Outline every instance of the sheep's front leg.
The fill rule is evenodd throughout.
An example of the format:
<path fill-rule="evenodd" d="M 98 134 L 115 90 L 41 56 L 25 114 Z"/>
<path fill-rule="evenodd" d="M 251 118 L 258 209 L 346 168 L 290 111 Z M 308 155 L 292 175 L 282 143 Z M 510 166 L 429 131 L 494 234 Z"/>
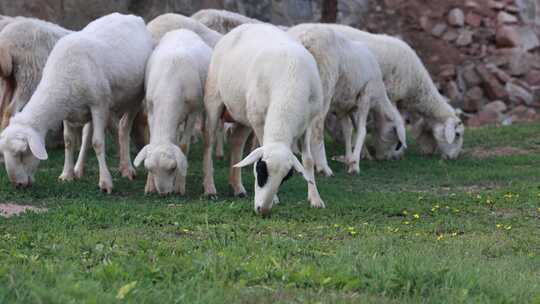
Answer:
<path fill-rule="evenodd" d="M 92 142 L 94 150 L 95 151 L 99 166 L 99 187 L 103 192 L 112 193 L 113 184 L 111 175 L 106 162 L 105 132 L 108 119 L 108 111 L 101 109 L 92 109 L 93 137 Z"/>
<path fill-rule="evenodd" d="M 306 177 L 308 178 L 308 199 L 312 207 L 317 208 L 325 208 L 325 205 L 319 194 L 315 181 L 315 176 L 314 171 L 315 171 L 313 158 L 312 158 L 310 142 L 311 138 L 311 132 L 309 127 L 304 137 L 302 152 L 302 159 Z"/>
<path fill-rule="evenodd" d="M 239 197 L 246 197 L 247 193 L 243 185 L 242 181 L 241 168 L 234 167 L 235 164 L 239 163 L 242 159 L 244 148 L 248 138 L 251 133 L 252 132 L 250 128 L 238 124 L 234 126 L 231 138 L 231 164 L 229 178 L 229 182 L 232 188 L 233 188 L 234 196 Z"/>
<path fill-rule="evenodd" d="M 223 120 L 221 120 L 218 125 L 218 127 L 216 131 L 216 150 L 215 155 L 216 153 L 216 158 L 221 159 L 225 158 L 224 157 L 224 145 L 226 133 L 225 130 L 225 124 Z"/>
<path fill-rule="evenodd" d="M 119 158 L 120 156 L 119 170 L 121 173 L 122 177 L 128 178 L 129 180 L 133 180 L 136 176 L 136 171 L 132 164 L 131 160 L 130 151 L 130 136 L 133 123 L 138 111 L 134 110 L 124 114 L 119 123 L 118 133 L 119 143 Z"/>
<path fill-rule="evenodd" d="M 214 181 L 213 154 L 213 146 L 215 142 L 216 131 L 219 120 L 219 114 L 223 109 L 223 105 L 217 105 L 213 104 L 206 107 L 207 114 L 204 131 L 204 153 L 203 160 L 204 182 L 204 189 L 205 195 L 213 199 L 217 199 L 217 192 Z"/>
<path fill-rule="evenodd" d="M 186 121 L 184 131 L 181 137 L 180 143 L 180 147 L 182 151 L 186 156 L 187 157 L 189 153 L 191 143 L 191 139 L 193 135 L 198 113 L 193 113 L 188 116 Z"/>
<path fill-rule="evenodd" d="M 84 167 L 89 149 L 91 144 L 92 124 L 90 121 L 89 123 L 85 124 L 82 130 L 82 138 L 81 145 L 74 171 L 75 177 L 77 179 L 81 179 L 84 173 Z"/>
<path fill-rule="evenodd" d="M 358 120 L 357 128 L 355 145 L 354 149 L 352 153 L 352 159 L 350 159 L 348 171 L 351 174 L 357 174 L 360 172 L 360 168 L 359 163 L 364 145 L 367 131 L 366 132 L 366 127 L 369 110 L 370 102 L 362 102 L 358 110 L 357 115 L 357 122 Z"/>
<path fill-rule="evenodd" d="M 74 127 L 68 121 L 63 121 L 63 133 L 65 149 L 65 158 L 63 170 L 62 174 L 59 176 L 59 180 L 66 182 L 67 181 L 72 181 L 74 178 L 74 157 L 76 141 L 76 133 L 78 128 Z"/>
<path fill-rule="evenodd" d="M 340 122 L 344 139 L 345 147 L 345 155 L 342 160 L 347 166 L 352 162 L 352 153 L 353 155 L 352 146 L 352 141 L 353 125 L 351 120 L 348 115 L 338 116 L 339 122 Z"/>
<path fill-rule="evenodd" d="M 147 181 L 145 187 L 145 194 L 156 193 L 156 188 L 154 180 L 154 177 L 152 173 L 148 172 L 147 177 Z"/>
<path fill-rule="evenodd" d="M 329 167 L 328 162 L 326 155 L 324 140 L 324 128 L 325 116 L 321 115 L 316 118 L 312 125 L 312 137 L 311 141 L 313 157 L 315 162 L 315 166 L 318 173 L 322 173 L 326 176 L 333 176 L 333 170 Z"/>

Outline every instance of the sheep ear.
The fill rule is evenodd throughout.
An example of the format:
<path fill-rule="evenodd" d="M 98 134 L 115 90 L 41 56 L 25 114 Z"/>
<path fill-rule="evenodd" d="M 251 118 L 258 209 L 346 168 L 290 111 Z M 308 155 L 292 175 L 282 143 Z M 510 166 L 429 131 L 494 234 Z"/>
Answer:
<path fill-rule="evenodd" d="M 292 156 L 293 166 L 296 171 L 302 174 L 303 178 L 309 183 L 312 184 L 315 182 L 309 178 L 303 165 L 302 164 L 294 154 L 292 154 Z"/>
<path fill-rule="evenodd" d="M 177 163 L 177 169 L 181 174 L 185 174 L 186 171 L 188 166 L 187 158 L 186 157 L 182 151 L 178 146 L 174 146 L 175 148 L 175 159 Z"/>
<path fill-rule="evenodd" d="M 456 135 L 456 125 L 454 120 L 450 118 L 446 120 L 444 127 L 444 132 L 445 138 L 448 144 L 450 144 L 454 142 Z"/>
<path fill-rule="evenodd" d="M 46 160 L 48 159 L 48 155 L 46 149 L 45 144 L 43 140 L 36 132 L 32 130 L 27 134 L 26 139 L 27 139 L 30 150 L 34 156 L 40 160 Z"/>
<path fill-rule="evenodd" d="M 237 164 L 236 163 L 233 167 L 237 168 L 241 168 L 252 164 L 262 158 L 263 154 L 263 149 L 264 148 L 260 147 L 251 152 L 246 158 Z"/>
<path fill-rule="evenodd" d="M 398 124 L 395 128 L 396 133 L 398 138 L 402 145 L 405 149 L 407 148 L 406 133 L 406 132 L 405 128 L 403 124 Z"/>
<path fill-rule="evenodd" d="M 149 146 L 147 145 L 143 147 L 134 160 L 134 165 L 135 167 L 139 167 L 142 162 L 146 159 L 147 155 L 148 148 Z"/>

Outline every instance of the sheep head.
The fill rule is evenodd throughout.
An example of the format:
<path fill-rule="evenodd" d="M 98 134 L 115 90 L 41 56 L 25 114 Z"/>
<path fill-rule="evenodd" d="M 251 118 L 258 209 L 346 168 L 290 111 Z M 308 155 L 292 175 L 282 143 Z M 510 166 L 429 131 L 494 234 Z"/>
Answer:
<path fill-rule="evenodd" d="M 233 167 L 239 168 L 254 164 L 255 186 L 255 195 L 254 208 L 257 213 L 263 215 L 268 215 L 273 205 L 274 199 L 277 195 L 280 185 L 285 181 L 292 176 L 294 170 L 302 174 L 307 181 L 310 181 L 306 174 L 303 166 L 293 153 L 289 147 L 283 144 L 269 144 L 256 149 L 249 154 L 246 158 Z"/>
<path fill-rule="evenodd" d="M 449 117 L 444 122 L 438 121 L 421 120 L 414 126 L 413 131 L 423 153 L 426 154 L 431 154 L 438 150 L 444 159 L 456 159 L 462 151 L 464 133 L 465 129 L 461 120 L 456 117 Z"/>
<path fill-rule="evenodd" d="M 376 159 L 381 160 L 396 160 L 401 158 L 407 148 L 405 123 L 398 110 L 388 101 L 389 106 L 390 105 L 388 113 L 377 113 L 374 116 L 376 126 L 374 139 L 375 143 Z"/>
<path fill-rule="evenodd" d="M 155 145 L 147 145 L 138 154 L 134 161 L 135 166 L 138 167 L 144 160 L 144 165 L 147 171 L 153 175 L 156 188 L 159 194 L 166 195 L 175 192 L 176 179 L 178 175 L 185 177 L 187 173 L 188 162 L 185 156 L 179 147 L 171 143 Z"/>
<path fill-rule="evenodd" d="M 0 151 L 4 156 L 6 171 L 11 182 L 18 188 L 31 186 L 40 160 L 45 160 L 48 158 L 43 137 L 35 130 L 28 126 L 19 124 L 12 124 L 4 130 L 0 136 Z"/>

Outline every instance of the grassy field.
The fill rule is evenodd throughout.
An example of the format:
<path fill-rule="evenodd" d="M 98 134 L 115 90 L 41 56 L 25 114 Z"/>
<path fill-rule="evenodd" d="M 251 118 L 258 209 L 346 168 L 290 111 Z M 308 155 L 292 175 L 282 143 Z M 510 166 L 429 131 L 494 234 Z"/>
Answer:
<path fill-rule="evenodd" d="M 253 214 L 251 199 L 234 199 L 228 195 L 226 162 L 218 160 L 216 182 L 221 195 L 217 203 L 202 199 L 200 146 L 191 153 L 187 197 L 145 196 L 143 172 L 135 183 L 122 180 L 115 171 L 115 189 L 112 195 L 101 194 L 97 188 L 97 166 L 93 156 L 84 180 L 68 184 L 57 183 L 63 160 L 62 150 L 50 153 L 51 160 L 43 162 L 33 189 L 16 191 L 9 184 L 4 169 L 0 170 L 0 202 L 14 202 L 48 208 L 48 212 L 0 220 L 0 303 L 403 303 L 540 303 L 540 123 L 496 129 L 488 128 L 467 131 L 465 155 L 456 161 L 443 161 L 436 157 L 421 157 L 412 143 L 405 160 L 397 162 L 363 162 L 361 176 L 350 177 L 338 163 L 331 163 L 337 174 L 334 178 L 318 178 L 319 190 L 328 207 L 323 210 L 312 210 L 306 200 L 306 185 L 297 175 L 283 186 L 280 196 L 282 203 L 274 208 L 271 218 L 264 219 Z M 253 192 L 252 168 L 244 170 L 246 189 Z M 330 154 L 341 153 L 340 147 L 330 147 Z"/>

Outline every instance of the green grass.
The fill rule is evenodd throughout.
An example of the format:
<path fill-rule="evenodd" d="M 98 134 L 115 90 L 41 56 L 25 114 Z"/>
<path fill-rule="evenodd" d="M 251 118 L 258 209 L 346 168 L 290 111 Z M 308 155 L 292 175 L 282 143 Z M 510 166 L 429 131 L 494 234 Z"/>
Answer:
<path fill-rule="evenodd" d="M 97 191 L 97 167 L 93 156 L 84 180 L 68 184 L 57 183 L 63 160 L 62 150 L 50 153 L 51 159 L 42 163 L 35 187 L 22 191 L 14 190 L 9 184 L 3 168 L 0 173 L 0 201 L 28 204 L 49 208 L 48 212 L 0 220 L 0 303 L 401 303 L 540 303 L 540 123 L 496 129 L 488 128 L 468 131 L 465 139 L 467 152 L 458 161 L 444 161 L 436 157 L 421 157 L 412 143 L 405 160 L 397 162 L 361 162 L 361 176 L 350 177 L 338 163 L 331 163 L 337 174 L 334 178 L 318 178 L 319 190 L 328 207 L 323 210 L 312 210 L 306 200 L 306 184 L 297 176 L 283 186 L 280 196 L 282 203 L 274 208 L 271 218 L 264 219 L 253 214 L 251 199 L 238 200 L 228 196 L 226 161 L 216 161 L 216 184 L 221 195 L 217 203 L 202 199 L 200 147 L 195 147 L 191 155 L 187 197 L 144 196 L 143 171 L 136 182 L 122 181 L 115 172 L 115 189 L 111 196 Z M 481 159 L 473 157 L 472 150 L 494 151 L 503 145 L 521 149 L 525 153 Z M 248 192 L 254 187 L 250 168 L 243 173 Z M 330 154 L 339 153 L 342 148 L 329 146 Z"/>

